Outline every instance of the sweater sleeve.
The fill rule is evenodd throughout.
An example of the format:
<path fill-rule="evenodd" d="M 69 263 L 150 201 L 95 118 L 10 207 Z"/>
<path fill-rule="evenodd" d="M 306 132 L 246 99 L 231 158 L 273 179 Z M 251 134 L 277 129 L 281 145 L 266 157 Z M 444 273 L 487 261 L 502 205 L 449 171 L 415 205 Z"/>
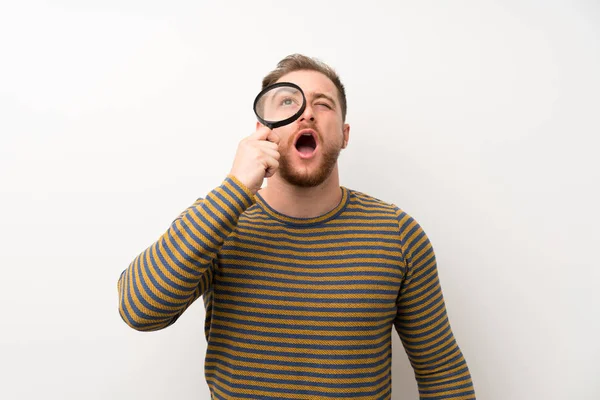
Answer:
<path fill-rule="evenodd" d="M 174 323 L 189 306 L 209 288 L 216 268 L 215 259 L 226 238 L 234 229 L 241 214 L 255 202 L 255 197 L 245 186 L 230 174 L 220 186 L 209 192 L 205 198 L 200 198 L 176 218 L 165 233 L 154 243 L 136 257 L 121 274 L 117 282 L 119 311 L 122 318 L 131 328 L 142 331 L 152 331 L 162 329 Z"/>
<path fill-rule="evenodd" d="M 400 234 L 406 266 L 404 278 L 397 301 L 397 315 L 394 323 L 414 371 L 421 400 L 445 399 L 475 399 L 475 391 L 467 363 L 453 335 L 447 314 L 438 275 L 436 260 L 433 248 L 427 236 L 419 224 L 402 210 L 398 210 L 397 215 L 400 228 Z"/>

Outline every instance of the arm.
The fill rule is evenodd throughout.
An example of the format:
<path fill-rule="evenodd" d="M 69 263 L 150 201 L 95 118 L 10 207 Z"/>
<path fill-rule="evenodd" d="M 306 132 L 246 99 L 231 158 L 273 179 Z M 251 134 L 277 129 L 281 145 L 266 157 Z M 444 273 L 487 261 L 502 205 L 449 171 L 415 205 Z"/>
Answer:
<path fill-rule="evenodd" d="M 255 200 L 253 193 L 233 176 L 229 175 L 220 186 L 209 193 L 205 199 L 199 199 L 179 216 L 159 239 L 135 258 L 126 270 L 122 272 L 117 284 L 119 297 L 119 312 L 123 320 L 132 328 L 142 331 L 150 331 L 162 329 L 172 324 L 211 284 L 215 266 L 214 261 L 227 236 L 233 231 L 239 217 Z"/>
<path fill-rule="evenodd" d="M 415 220 L 399 209 L 397 213 L 400 229 L 400 234 L 406 266 L 404 278 L 397 302 L 398 308 L 395 325 L 415 373 L 421 399 L 475 399 L 475 392 L 467 364 L 451 330 L 440 285 L 434 251 L 426 234 Z"/>

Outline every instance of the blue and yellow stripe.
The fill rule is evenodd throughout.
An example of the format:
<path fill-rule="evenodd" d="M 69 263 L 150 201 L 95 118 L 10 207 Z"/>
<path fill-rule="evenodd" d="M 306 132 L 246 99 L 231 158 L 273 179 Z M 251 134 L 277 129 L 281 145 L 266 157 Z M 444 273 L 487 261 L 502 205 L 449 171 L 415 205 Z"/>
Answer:
<path fill-rule="evenodd" d="M 359 192 L 342 187 L 342 199 L 336 208 L 317 218 L 300 219 L 282 215 L 268 205 L 259 194 L 254 195 L 231 175 L 221 185 L 183 212 L 157 241 L 135 258 L 119 279 L 119 311 L 124 321 L 134 329 L 145 331 L 162 329 L 173 323 L 201 295 L 206 309 L 205 332 L 208 345 L 204 369 L 213 399 L 391 399 L 391 327 L 398 332 L 415 372 L 421 399 L 474 399 L 475 395 L 468 367 L 451 331 L 439 282 L 434 251 L 425 233 L 415 220 L 397 207 Z"/>

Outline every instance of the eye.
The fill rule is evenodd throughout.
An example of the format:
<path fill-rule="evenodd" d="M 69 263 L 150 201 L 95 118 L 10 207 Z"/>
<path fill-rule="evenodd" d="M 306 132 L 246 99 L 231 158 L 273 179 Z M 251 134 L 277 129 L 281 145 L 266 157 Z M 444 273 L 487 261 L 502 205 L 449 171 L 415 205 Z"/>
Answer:
<path fill-rule="evenodd" d="M 315 105 L 323 106 L 330 110 L 333 109 L 332 106 L 327 103 L 318 103 Z"/>
<path fill-rule="evenodd" d="M 280 105 L 283 106 L 290 106 L 296 103 L 296 102 L 293 98 L 289 97 L 285 98 L 284 98 L 280 101 Z"/>

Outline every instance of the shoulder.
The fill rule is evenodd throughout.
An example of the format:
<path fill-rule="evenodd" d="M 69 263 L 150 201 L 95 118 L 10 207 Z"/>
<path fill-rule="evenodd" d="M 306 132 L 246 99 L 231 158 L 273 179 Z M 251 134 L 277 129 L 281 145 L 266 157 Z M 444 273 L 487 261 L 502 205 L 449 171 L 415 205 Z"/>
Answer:
<path fill-rule="evenodd" d="M 401 222 L 405 223 L 410 220 L 411 222 L 415 220 L 406 212 L 393 202 L 386 201 L 368 194 L 367 193 L 352 189 L 348 189 L 350 196 L 350 202 L 356 207 L 360 207 L 369 210 L 377 210 L 381 212 L 387 212 L 394 215 L 394 217 L 399 223 Z"/>
<path fill-rule="evenodd" d="M 403 247 L 411 247 L 415 242 L 426 237 L 424 230 L 414 217 L 396 204 L 392 202 L 386 201 L 363 192 L 353 189 L 349 189 L 351 200 L 355 208 L 371 212 L 377 212 L 387 214 L 394 219 L 394 223 L 397 224 L 399 236 Z"/>
<path fill-rule="evenodd" d="M 383 200 L 373 196 L 357 190 L 352 189 L 348 189 L 350 201 L 353 207 L 360 208 L 365 210 L 372 211 L 387 212 L 396 215 L 398 207 L 392 203 Z"/>

